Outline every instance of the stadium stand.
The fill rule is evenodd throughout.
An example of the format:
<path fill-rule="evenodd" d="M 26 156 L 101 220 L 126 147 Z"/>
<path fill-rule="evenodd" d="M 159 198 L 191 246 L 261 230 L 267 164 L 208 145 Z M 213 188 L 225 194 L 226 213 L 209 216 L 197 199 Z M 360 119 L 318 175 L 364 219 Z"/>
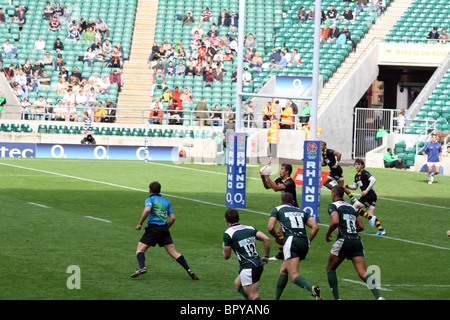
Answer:
<path fill-rule="evenodd" d="M 73 20 L 79 22 L 82 17 L 88 24 L 91 18 L 95 24 L 99 18 L 109 27 L 109 34 L 102 34 L 102 40 L 108 39 L 113 47 L 117 45 L 122 53 L 122 60 L 129 58 L 136 8 L 136 0 L 86 0 L 81 2 L 71 0 L 59 1 L 62 8 L 68 8 L 70 19 L 60 19 L 61 31 L 57 32 L 48 30 L 49 20 L 44 19 L 43 14 L 47 0 L 14 1 L 13 6 L 6 0 L 2 0 L 0 6 L 6 9 L 6 23 L 0 25 L 3 32 L 0 32 L 0 43 L 4 44 L 6 40 L 14 41 L 17 48 L 17 55 L 12 57 L 4 56 L 4 66 L 14 65 L 20 68 L 25 65 L 28 59 L 33 67 L 36 60 L 43 62 L 46 52 L 49 52 L 55 62 L 59 52 L 70 75 L 78 66 L 83 78 L 87 80 L 96 73 L 100 76 L 109 78 L 115 68 L 121 70 L 122 63 L 114 68 L 107 62 L 109 58 L 107 53 L 104 62 L 98 60 L 89 65 L 83 62 L 83 57 L 86 51 L 93 43 L 81 39 L 77 41 L 66 41 L 69 32 L 67 28 Z M 35 92 L 30 91 L 27 98 L 31 105 L 39 96 L 43 96 L 45 100 L 49 99 L 54 104 L 62 98 L 63 94 L 57 94 L 55 88 L 59 80 L 59 71 L 51 65 L 47 65 L 42 69 L 46 70 L 51 81 L 50 88 L 42 86 Z M 108 99 L 116 105 L 119 88 L 117 84 L 112 84 L 107 92 L 97 95 L 96 102 L 101 101 L 105 103 Z M 21 26 L 11 22 L 17 6 L 23 6 L 26 10 L 26 22 Z M 35 50 L 34 46 L 40 36 L 45 44 L 45 50 Z M 64 50 L 60 52 L 54 49 L 54 43 L 59 37 L 64 46 Z M 79 121 L 81 121 L 82 108 L 78 108 Z"/>

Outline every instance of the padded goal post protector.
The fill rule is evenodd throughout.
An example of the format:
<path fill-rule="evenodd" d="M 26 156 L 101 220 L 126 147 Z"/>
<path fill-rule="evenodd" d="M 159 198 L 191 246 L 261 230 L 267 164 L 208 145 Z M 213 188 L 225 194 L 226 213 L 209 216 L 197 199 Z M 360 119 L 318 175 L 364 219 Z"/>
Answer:
<path fill-rule="evenodd" d="M 321 141 L 305 140 L 304 145 L 303 173 L 302 200 L 302 209 L 310 214 L 316 221 L 318 224 L 320 221 L 320 201 L 321 179 L 321 153 L 320 149 Z"/>

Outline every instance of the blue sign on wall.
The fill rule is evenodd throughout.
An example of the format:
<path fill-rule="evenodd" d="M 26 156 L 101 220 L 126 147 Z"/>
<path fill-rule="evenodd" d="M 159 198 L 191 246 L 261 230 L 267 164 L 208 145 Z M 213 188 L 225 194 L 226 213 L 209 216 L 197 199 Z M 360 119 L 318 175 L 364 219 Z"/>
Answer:
<path fill-rule="evenodd" d="M 244 133 L 239 133 L 229 132 L 227 140 L 228 147 L 227 154 L 228 161 L 227 164 L 227 183 L 226 206 L 230 208 L 245 208 L 246 204 L 246 161 L 247 135 Z"/>
<path fill-rule="evenodd" d="M 0 157 L 23 158 L 32 158 L 36 157 L 36 144 L 32 143 L 12 143 L 0 142 Z"/>
<path fill-rule="evenodd" d="M 145 154 L 144 147 L 136 146 L 119 146 L 95 145 L 51 144 L 17 143 L 0 143 L 0 157 L 28 158 L 85 159 L 100 159 L 123 160 L 144 160 Z M 157 161 L 179 161 L 178 147 L 156 147 L 148 147 L 150 160 Z"/>
<path fill-rule="evenodd" d="M 321 168 L 321 162 L 320 141 L 316 141 L 306 140 L 304 143 L 303 175 L 302 204 L 302 209 L 310 214 L 318 223 L 320 218 L 320 202 Z"/>

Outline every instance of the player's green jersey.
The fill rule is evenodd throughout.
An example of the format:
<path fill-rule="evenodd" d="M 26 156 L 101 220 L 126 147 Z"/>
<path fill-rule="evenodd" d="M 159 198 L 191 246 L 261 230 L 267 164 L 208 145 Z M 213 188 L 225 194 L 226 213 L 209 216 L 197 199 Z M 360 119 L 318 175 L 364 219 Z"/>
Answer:
<path fill-rule="evenodd" d="M 225 232 L 223 237 L 223 241 L 225 246 L 230 246 L 235 253 L 240 263 L 241 269 L 246 268 L 256 267 L 263 266 L 262 260 L 260 258 L 257 251 L 256 244 L 256 234 L 258 230 L 251 226 L 242 225 L 238 223 L 235 223 L 228 228 Z"/>
<path fill-rule="evenodd" d="M 271 214 L 271 217 L 275 217 L 279 221 L 282 226 L 285 237 L 292 236 L 307 238 L 307 234 L 305 226 L 308 219 L 311 217 L 310 214 L 298 208 L 291 205 L 284 204 L 274 208 Z"/>
<path fill-rule="evenodd" d="M 328 214 L 330 214 L 334 211 L 337 211 L 339 216 L 339 224 L 336 230 L 338 235 L 337 238 L 356 239 L 360 239 L 360 238 L 356 229 L 356 219 L 358 215 L 355 209 L 352 205 L 348 203 L 343 200 L 339 200 L 334 202 L 328 206 Z"/>

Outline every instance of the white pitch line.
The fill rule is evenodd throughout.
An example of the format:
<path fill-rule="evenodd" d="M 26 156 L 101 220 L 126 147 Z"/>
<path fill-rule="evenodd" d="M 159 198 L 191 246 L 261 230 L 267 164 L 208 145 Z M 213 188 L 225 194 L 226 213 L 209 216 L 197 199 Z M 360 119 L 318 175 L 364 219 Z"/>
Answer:
<path fill-rule="evenodd" d="M 104 222 L 108 223 L 112 223 L 111 221 L 95 217 L 90 216 L 86 216 L 84 217 L 88 218 Z"/>
<path fill-rule="evenodd" d="M 41 204 L 40 204 L 32 202 L 28 202 L 29 204 L 40 207 L 47 208 L 52 208 Z"/>
<path fill-rule="evenodd" d="M 125 186 L 102 181 L 100 181 L 68 175 L 37 169 L 25 167 L 9 164 L 1 163 L 0 161 L 0 165 L 3 165 L 17 168 L 27 170 L 39 172 L 57 176 L 89 182 L 101 184 L 110 186 L 120 188 L 142 192 L 148 192 L 148 190 L 144 190 L 132 187 Z M 450 251 L 450 248 L 437 246 L 424 243 L 416 242 L 408 240 L 397 238 L 382 236 L 377 236 L 387 239 L 418 245 L 429 247 L 437 249 L 446 250 Z M 226 208 L 226 205 L 220 204 L 194 199 L 178 196 L 168 194 L 164 194 L 165 196 L 184 200 L 196 202 L 203 204 Z M 247 209 L 240 209 L 240 211 L 245 211 L 263 215 L 268 216 L 269 214 L 265 212 L 261 212 Z M 362 234 L 368 235 L 372 235 L 364 233 Z M 328 225 L 320 224 L 326 226 Z"/>
<path fill-rule="evenodd" d="M 366 283 L 365 283 L 361 281 L 357 281 L 349 279 L 342 279 L 347 282 L 348 282 L 362 285 L 367 286 Z M 377 290 L 384 291 L 393 291 L 393 290 L 380 287 L 376 289 L 379 289 Z"/>

